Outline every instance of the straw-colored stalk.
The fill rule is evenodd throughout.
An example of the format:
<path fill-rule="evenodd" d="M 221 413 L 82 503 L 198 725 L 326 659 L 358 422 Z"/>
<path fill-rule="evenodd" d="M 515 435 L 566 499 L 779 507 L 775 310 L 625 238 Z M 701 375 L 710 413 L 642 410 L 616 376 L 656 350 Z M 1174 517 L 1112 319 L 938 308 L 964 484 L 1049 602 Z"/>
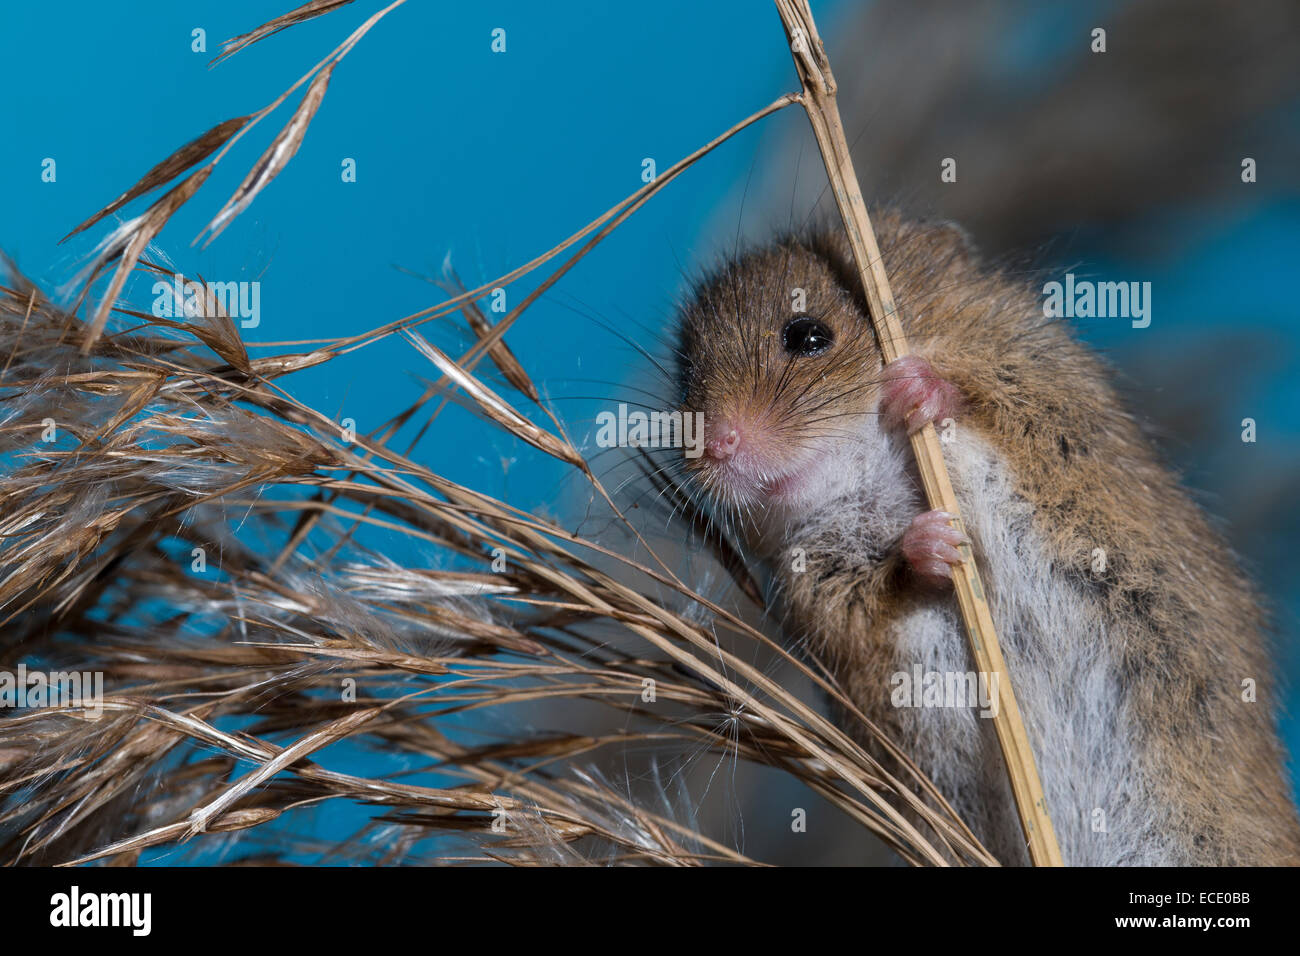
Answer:
<path fill-rule="evenodd" d="M 909 353 L 906 340 L 854 168 L 837 105 L 834 74 L 806 0 L 775 0 L 802 84 L 801 102 L 810 120 L 830 181 L 831 189 L 847 233 L 885 361 L 889 363 Z M 959 547 L 964 560 L 952 570 L 955 589 L 977 670 L 995 676 L 999 702 L 994 723 L 1033 864 L 1060 867 L 1062 860 L 1032 752 L 969 540 Z M 953 515 L 951 526 L 964 533 L 960 507 L 950 481 L 935 427 L 930 422 L 910 437 L 929 506 Z"/>

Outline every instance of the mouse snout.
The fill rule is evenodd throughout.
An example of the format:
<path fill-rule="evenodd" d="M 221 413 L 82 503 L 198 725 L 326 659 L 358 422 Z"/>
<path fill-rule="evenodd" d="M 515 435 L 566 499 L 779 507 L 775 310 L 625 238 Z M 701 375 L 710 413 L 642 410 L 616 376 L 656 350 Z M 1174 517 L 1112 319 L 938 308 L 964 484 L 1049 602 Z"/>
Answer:
<path fill-rule="evenodd" d="M 708 491 L 723 503 L 748 506 L 773 500 L 789 503 L 800 484 L 798 473 L 802 467 L 799 456 L 792 455 L 792 448 L 763 412 L 742 408 L 713 416 L 706 412 L 704 420 L 703 451 L 693 469 Z"/>
<path fill-rule="evenodd" d="M 731 423 L 724 420 L 713 425 L 706 425 L 706 452 L 711 458 L 721 461 L 727 460 L 734 456 L 740 447 L 741 441 L 740 431 Z"/>

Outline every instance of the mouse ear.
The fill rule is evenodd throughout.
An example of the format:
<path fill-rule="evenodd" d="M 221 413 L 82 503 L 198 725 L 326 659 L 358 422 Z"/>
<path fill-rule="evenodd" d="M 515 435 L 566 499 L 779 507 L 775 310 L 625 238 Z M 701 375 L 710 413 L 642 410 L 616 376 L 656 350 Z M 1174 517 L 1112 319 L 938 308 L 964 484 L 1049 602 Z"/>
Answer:
<path fill-rule="evenodd" d="M 974 242 L 969 233 L 961 225 L 951 221 L 943 221 L 928 224 L 935 254 L 965 263 L 973 262 L 977 257 L 977 250 Z"/>
<path fill-rule="evenodd" d="M 964 270 L 978 265 L 978 251 L 969 233 L 956 222 L 943 220 L 907 220 L 892 209 L 879 216 L 876 231 L 878 243 L 887 268 L 902 281 L 937 270 L 952 269 Z"/>
<path fill-rule="evenodd" d="M 977 262 L 979 252 L 969 233 L 954 221 L 909 219 L 896 208 L 885 206 L 872 209 L 870 213 L 874 232 L 883 256 L 901 266 L 909 261 L 920 267 L 942 263 L 967 265 Z M 823 224 L 809 237 L 808 245 L 827 258 L 852 268 L 853 262 L 850 244 L 842 226 L 837 219 Z"/>
<path fill-rule="evenodd" d="M 886 206 L 870 210 L 873 230 L 892 282 L 906 283 L 908 278 L 932 274 L 936 268 L 974 266 L 977 261 L 977 250 L 968 233 L 953 221 L 917 221 L 906 218 L 898 209 Z M 848 237 L 837 219 L 823 225 L 806 240 L 806 245 L 825 260 L 846 288 L 856 290 L 861 288 Z"/>
<path fill-rule="evenodd" d="M 955 221 L 931 219 L 908 220 L 897 211 L 892 209 L 880 215 L 877 236 L 882 253 L 887 259 L 905 259 L 915 263 L 919 271 L 925 265 L 965 265 L 973 263 L 977 257 L 976 246 L 969 233 Z"/>

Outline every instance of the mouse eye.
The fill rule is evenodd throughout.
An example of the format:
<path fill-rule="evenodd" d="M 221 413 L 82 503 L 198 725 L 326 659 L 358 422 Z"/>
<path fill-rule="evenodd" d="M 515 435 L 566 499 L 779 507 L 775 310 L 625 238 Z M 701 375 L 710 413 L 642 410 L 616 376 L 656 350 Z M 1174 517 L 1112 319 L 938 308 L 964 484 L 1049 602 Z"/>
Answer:
<path fill-rule="evenodd" d="M 798 317 L 787 323 L 783 332 L 783 344 L 786 351 L 794 355 L 803 356 L 811 356 L 819 354 L 830 347 L 834 339 L 833 333 L 827 325 L 813 318 L 807 317 Z"/>

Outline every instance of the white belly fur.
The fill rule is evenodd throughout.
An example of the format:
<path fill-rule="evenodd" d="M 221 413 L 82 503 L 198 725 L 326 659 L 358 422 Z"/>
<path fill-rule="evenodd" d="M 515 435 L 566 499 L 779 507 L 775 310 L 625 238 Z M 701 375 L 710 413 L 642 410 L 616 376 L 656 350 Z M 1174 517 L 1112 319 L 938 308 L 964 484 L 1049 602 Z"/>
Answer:
<path fill-rule="evenodd" d="M 1016 494 L 1012 475 L 985 439 L 961 426 L 943 448 L 967 528 L 981 561 L 999 638 L 1034 753 L 1063 857 L 1067 865 L 1157 865 L 1179 863 L 1177 847 L 1169 845 L 1136 748 L 1133 722 L 1120 690 L 1103 617 L 1086 592 L 1056 573 L 1044 543 L 1030 525 L 1030 505 Z M 967 707 L 903 707 L 901 743 L 995 855 L 1006 864 L 1029 863 L 992 721 Z M 911 452 L 906 442 L 881 434 L 874 416 L 863 426 L 858 454 L 842 455 L 824 476 L 826 497 L 853 504 L 824 509 L 786 535 L 786 545 L 812 540 L 863 555 L 897 540 L 913 517 L 927 508 L 909 471 Z M 916 606 L 890 622 L 886 643 L 895 648 L 896 672 L 970 673 L 974 667 L 954 597 L 947 594 L 919 599 Z"/>
<path fill-rule="evenodd" d="M 1105 632 L 1106 621 L 1087 594 L 1057 574 L 1044 543 L 1032 528 L 1030 504 L 1016 494 L 1011 474 L 986 442 L 967 428 L 943 445 L 967 530 L 984 565 L 984 578 L 1000 642 L 1034 752 L 1053 823 L 1066 865 L 1157 865 L 1177 862 L 1153 827 L 1156 815 L 1134 745 L 1135 736 Z M 1029 862 L 992 722 L 969 708 L 905 708 L 901 714 L 912 753 L 997 856 L 1008 864 Z M 923 670 L 968 672 L 974 666 L 954 599 L 916 608 L 894 624 L 893 643 L 899 670 L 919 662 Z"/>

